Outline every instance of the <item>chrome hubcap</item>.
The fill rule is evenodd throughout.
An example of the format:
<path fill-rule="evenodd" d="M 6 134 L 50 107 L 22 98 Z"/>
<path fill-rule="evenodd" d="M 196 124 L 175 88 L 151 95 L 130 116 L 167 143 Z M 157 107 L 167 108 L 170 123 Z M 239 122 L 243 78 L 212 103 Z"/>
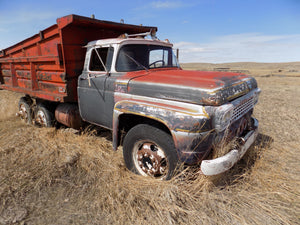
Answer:
<path fill-rule="evenodd" d="M 36 123 L 40 124 L 41 126 L 45 126 L 47 125 L 47 121 L 46 116 L 43 111 L 39 110 L 38 111 L 36 115 Z"/>
<path fill-rule="evenodd" d="M 29 115 L 28 116 L 29 113 L 26 109 L 25 105 L 23 104 L 21 104 L 19 108 L 19 114 L 22 120 L 23 119 L 26 123 L 28 121 Z"/>
<path fill-rule="evenodd" d="M 162 178 L 166 176 L 168 172 L 168 163 L 167 158 L 163 150 L 156 144 L 152 142 L 148 141 L 139 141 L 134 145 L 133 154 L 135 167 L 137 168 L 138 172 L 144 176 L 150 176 L 158 178 Z"/>

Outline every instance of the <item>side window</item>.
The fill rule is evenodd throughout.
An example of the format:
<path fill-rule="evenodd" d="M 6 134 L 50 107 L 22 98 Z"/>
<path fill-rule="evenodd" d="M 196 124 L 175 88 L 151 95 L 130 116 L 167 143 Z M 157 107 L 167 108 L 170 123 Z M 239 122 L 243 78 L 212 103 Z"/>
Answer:
<path fill-rule="evenodd" d="M 91 58 L 90 59 L 89 70 L 92 71 L 105 71 L 105 66 L 108 72 L 109 70 L 110 72 L 112 61 L 113 53 L 113 49 L 112 47 L 106 48 L 97 48 L 92 50 Z"/>
<path fill-rule="evenodd" d="M 152 67 L 163 67 L 168 65 L 168 50 L 160 49 L 156 49 L 151 51 L 150 50 L 149 61 L 149 66 Z"/>

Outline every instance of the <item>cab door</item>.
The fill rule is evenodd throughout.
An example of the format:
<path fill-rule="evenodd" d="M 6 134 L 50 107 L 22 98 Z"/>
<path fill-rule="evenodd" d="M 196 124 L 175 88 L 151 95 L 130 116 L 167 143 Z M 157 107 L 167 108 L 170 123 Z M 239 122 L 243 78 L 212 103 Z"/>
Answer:
<path fill-rule="evenodd" d="M 112 128 L 112 120 L 114 101 L 113 90 L 114 86 L 114 82 L 110 75 L 110 70 L 112 61 L 113 53 L 113 47 L 97 47 L 99 48 L 94 48 L 89 52 L 90 56 L 89 62 L 85 71 L 79 78 L 78 85 L 78 89 L 79 107 L 81 116 L 84 120 L 89 122 L 95 124 L 108 128 Z"/>

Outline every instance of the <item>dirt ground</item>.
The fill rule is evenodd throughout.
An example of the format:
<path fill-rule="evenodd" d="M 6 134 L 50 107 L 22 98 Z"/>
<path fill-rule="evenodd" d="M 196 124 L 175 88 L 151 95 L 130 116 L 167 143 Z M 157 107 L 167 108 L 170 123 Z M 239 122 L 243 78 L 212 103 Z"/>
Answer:
<path fill-rule="evenodd" d="M 113 152 L 110 132 L 103 130 L 97 132 L 90 129 L 80 133 L 72 129 L 40 128 L 22 123 L 15 115 L 20 94 L 0 89 L 0 224 L 223 224 L 300 224 L 300 122 L 300 78 L 295 71 L 300 71 L 298 63 L 286 65 L 281 64 L 255 65 L 240 64 L 212 65 L 211 69 L 218 68 L 229 70 L 247 70 L 256 78 L 262 91 L 259 102 L 255 109 L 254 115 L 260 121 L 260 131 L 258 139 L 242 160 L 229 171 L 217 176 L 206 177 L 197 173 L 197 168 L 190 168 L 168 182 L 142 178 L 127 171 L 124 164 L 121 151 Z M 193 69 L 203 69 L 203 65 L 193 65 Z M 183 65 L 187 68 L 191 65 Z"/>

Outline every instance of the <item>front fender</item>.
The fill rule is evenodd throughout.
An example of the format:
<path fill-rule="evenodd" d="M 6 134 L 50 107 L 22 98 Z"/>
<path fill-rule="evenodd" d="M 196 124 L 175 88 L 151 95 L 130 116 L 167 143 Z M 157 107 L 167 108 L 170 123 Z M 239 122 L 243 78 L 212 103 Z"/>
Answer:
<path fill-rule="evenodd" d="M 130 114 L 145 117 L 159 122 L 165 125 L 169 130 L 173 138 L 176 149 L 180 157 L 185 152 L 193 152 L 191 151 L 199 152 L 203 146 L 203 137 L 208 135 L 211 128 L 208 115 L 205 111 L 204 107 L 197 105 L 175 101 L 152 98 L 121 93 L 118 97 L 118 100 L 114 107 L 113 124 L 113 146 L 116 151 L 118 142 L 119 117 L 123 114 Z"/>

